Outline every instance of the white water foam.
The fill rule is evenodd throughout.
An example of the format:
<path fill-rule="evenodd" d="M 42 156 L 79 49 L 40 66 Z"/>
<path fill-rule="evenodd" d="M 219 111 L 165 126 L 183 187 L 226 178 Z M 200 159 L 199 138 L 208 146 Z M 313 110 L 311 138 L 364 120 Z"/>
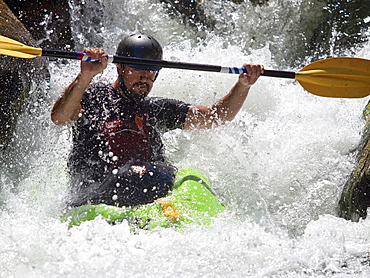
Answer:
<path fill-rule="evenodd" d="M 52 78 L 46 99 L 34 109 L 39 113 L 25 113 L 20 120 L 16 139 L 11 148 L 11 161 L 7 167 L 26 173 L 17 179 L 15 170 L 2 173 L 2 183 L 0 215 L 0 277 L 249 277 L 314 277 L 327 276 L 338 277 L 367 276 L 370 272 L 368 255 L 370 238 L 369 219 L 354 223 L 336 217 L 336 206 L 343 186 L 354 165 L 355 150 L 360 140 L 363 123 L 361 113 L 368 99 L 334 99 L 318 97 L 306 92 L 295 81 L 263 77 L 253 87 L 241 112 L 232 123 L 206 131 L 174 131 L 164 136 L 169 158 L 180 168 L 191 166 L 199 169 L 212 179 L 212 187 L 228 209 L 211 226 L 189 226 L 183 233 L 172 229 L 159 229 L 152 232 L 140 231 L 136 234 L 130 233 L 127 223 L 111 226 L 100 218 L 70 229 L 58 219 L 67 185 L 66 161 L 72 137 L 67 127 L 54 127 L 50 121 L 49 114 L 51 106 L 65 86 L 69 84 L 78 72 L 79 64 L 72 61 L 66 64 L 50 62 Z M 164 41 L 165 59 L 222 65 L 239 66 L 244 62 L 262 63 L 268 68 L 276 69 L 268 46 L 247 53 L 237 45 L 224 45 L 225 38 L 209 34 L 205 43 L 196 44 L 192 39 L 181 39 L 181 31 L 170 35 L 177 38 L 176 43 L 169 43 L 164 36 L 172 30 L 158 28 L 155 35 Z M 225 95 L 238 77 L 220 74 L 162 69 L 152 95 L 176 98 L 192 103 L 208 105 Z M 110 82 L 115 79 L 115 68 L 111 65 L 98 79 Z M 128 2 L 137 13 L 145 14 L 144 8 L 138 8 L 144 1 Z M 369 59 L 370 45 L 366 45 L 356 56 Z M 161 13 L 154 13 L 152 8 L 149 19 L 161 17 Z M 149 27 L 149 22 L 136 23 Z M 174 26 L 175 30 L 181 30 L 182 26 Z"/>

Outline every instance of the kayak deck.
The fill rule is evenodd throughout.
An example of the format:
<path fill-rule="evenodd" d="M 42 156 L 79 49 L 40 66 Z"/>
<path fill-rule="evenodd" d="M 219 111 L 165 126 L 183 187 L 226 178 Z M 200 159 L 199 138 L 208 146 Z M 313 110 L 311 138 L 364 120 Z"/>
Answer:
<path fill-rule="evenodd" d="M 212 219 L 220 213 L 224 211 L 224 206 L 220 203 L 215 195 L 211 190 L 209 186 L 209 180 L 197 170 L 191 168 L 187 168 L 179 171 L 176 175 L 173 188 L 171 192 L 165 197 L 148 204 L 130 207 L 118 207 L 104 204 L 94 205 L 85 205 L 73 208 L 64 214 L 60 219 L 64 222 L 69 222 L 70 227 L 78 225 L 86 221 L 92 220 L 99 216 L 104 218 L 109 223 L 115 223 L 127 220 L 129 224 L 135 227 L 151 230 L 157 227 L 169 228 L 168 227 L 182 228 L 190 224 L 195 224 L 208 225 L 212 223 Z"/>

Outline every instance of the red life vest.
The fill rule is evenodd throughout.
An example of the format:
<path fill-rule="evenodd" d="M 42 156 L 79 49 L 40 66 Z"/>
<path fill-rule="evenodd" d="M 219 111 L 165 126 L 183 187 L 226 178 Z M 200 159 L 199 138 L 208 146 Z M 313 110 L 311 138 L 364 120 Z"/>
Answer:
<path fill-rule="evenodd" d="M 109 156 L 112 163 L 118 166 L 124 165 L 128 162 L 137 161 L 148 161 L 150 152 L 150 135 L 153 128 L 149 125 L 144 123 L 143 118 L 136 115 L 134 119 L 119 119 L 109 120 L 99 124 L 108 142 L 110 152 Z"/>

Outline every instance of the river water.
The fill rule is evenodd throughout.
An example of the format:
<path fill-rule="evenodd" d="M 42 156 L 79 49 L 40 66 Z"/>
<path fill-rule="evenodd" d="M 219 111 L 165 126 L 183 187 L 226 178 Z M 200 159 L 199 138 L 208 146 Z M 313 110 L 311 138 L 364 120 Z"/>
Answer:
<path fill-rule="evenodd" d="M 70 229 L 57 218 L 62 213 L 62 203 L 68 184 L 66 161 L 71 144 L 70 127 L 54 127 L 49 116 L 51 106 L 65 86 L 71 82 L 80 69 L 77 61 L 50 61 L 51 83 L 43 91 L 32 96 L 33 100 L 20 119 L 13 142 L 4 156 L 7 160 L 1 172 L 0 221 L 0 277 L 321 277 L 369 277 L 370 270 L 370 218 L 354 224 L 336 216 L 336 209 L 341 190 L 355 163 L 356 148 L 360 140 L 363 126 L 362 111 L 368 99 L 334 99 L 315 96 L 307 92 L 295 81 L 263 77 L 253 87 L 241 112 L 233 122 L 212 130 L 174 131 L 164 136 L 168 156 L 178 168 L 191 167 L 199 169 L 211 179 L 212 187 L 228 209 L 211 226 L 189 226 L 184 232 L 168 229 L 130 233 L 127 223 L 111 226 L 99 218 Z M 164 59 L 239 67 L 243 62 L 262 63 L 269 69 L 286 69 L 276 65 L 283 52 L 275 49 L 284 47 L 292 52 L 292 40 L 298 33 L 275 33 L 291 24 L 301 16 L 300 1 L 270 1 L 270 7 L 254 9 L 248 2 L 236 7 L 233 3 L 214 1 L 215 17 L 221 9 L 227 16 L 217 18 L 218 28 L 210 32 L 183 25 L 164 11 L 161 3 L 148 4 L 148 0 L 124 1 L 103 0 L 104 14 L 100 36 L 105 38 L 103 45 L 109 53 L 114 53 L 116 44 L 121 37 L 138 30 L 152 33 L 164 46 Z M 228 92 L 238 76 L 180 70 L 162 69 L 151 95 L 180 99 L 190 103 L 209 105 Z M 115 66 L 111 65 L 95 79 L 110 82 L 115 79 Z M 370 43 L 350 55 L 370 59 Z M 75 35 L 81 44 L 87 44 L 84 35 L 76 31 Z"/>

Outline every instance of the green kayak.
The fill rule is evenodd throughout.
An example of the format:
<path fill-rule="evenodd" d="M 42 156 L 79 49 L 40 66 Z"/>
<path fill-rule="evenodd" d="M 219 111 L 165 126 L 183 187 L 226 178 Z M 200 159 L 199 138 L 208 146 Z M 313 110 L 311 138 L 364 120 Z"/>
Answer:
<path fill-rule="evenodd" d="M 117 207 L 103 204 L 97 205 L 85 205 L 73 208 L 63 215 L 60 219 L 64 222 L 69 222 L 70 227 L 78 225 L 86 221 L 92 220 L 99 216 L 103 217 L 108 223 L 116 223 L 125 220 L 133 227 L 151 230 L 157 227 L 167 227 L 183 228 L 192 223 L 204 225 L 208 225 L 212 223 L 212 218 L 216 217 L 219 213 L 224 211 L 224 206 L 220 203 L 215 195 L 211 190 L 209 184 L 209 180 L 197 170 L 190 168 L 179 171 L 176 175 L 173 190 L 165 197 L 159 199 L 152 203 L 133 207 Z"/>

